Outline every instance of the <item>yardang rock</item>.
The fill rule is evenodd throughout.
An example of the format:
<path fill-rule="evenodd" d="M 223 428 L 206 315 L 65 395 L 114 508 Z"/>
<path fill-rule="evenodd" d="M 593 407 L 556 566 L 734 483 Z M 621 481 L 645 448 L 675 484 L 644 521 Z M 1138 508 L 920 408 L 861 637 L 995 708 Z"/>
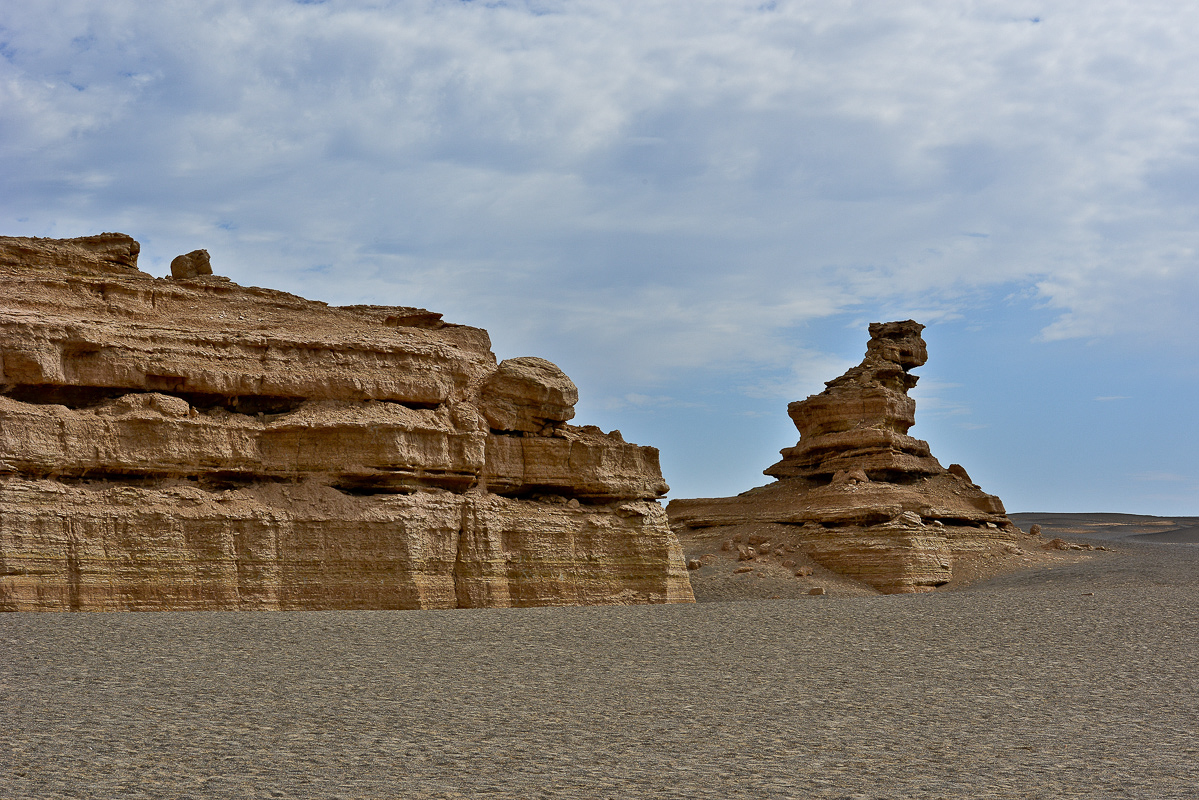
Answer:
<path fill-rule="evenodd" d="M 919 379 L 909 371 L 927 362 L 927 352 L 920 324 L 911 321 L 870 324 L 870 339 L 863 362 L 829 383 L 822 393 L 790 404 L 787 411 L 801 434 L 798 444 L 782 451 L 783 460 L 764 471 L 777 481 L 730 498 L 674 500 L 667 507 L 672 524 L 684 538 L 702 530 L 707 538 L 736 537 L 739 526 L 756 525 L 757 534 L 792 545 L 825 568 L 861 581 L 885 593 L 928 591 L 952 580 L 954 561 L 1023 535 L 1006 516 L 1000 499 L 981 490 L 958 464 L 945 469 L 931 454 L 928 444 L 907 434 L 915 419 L 915 401 L 906 394 Z"/>
<path fill-rule="evenodd" d="M 513 359 L 498 367 L 485 330 L 452 324 L 423 309 L 372 306 L 332 307 L 288 294 L 214 279 L 156 279 L 136 269 L 137 242 L 121 233 L 67 240 L 0 238 L 0 610 L 377 609 L 678 602 L 693 600 L 681 549 L 656 498 L 665 493 L 656 449 L 625 443 L 618 435 L 569 425 L 578 392 L 557 367 L 541 359 Z"/>

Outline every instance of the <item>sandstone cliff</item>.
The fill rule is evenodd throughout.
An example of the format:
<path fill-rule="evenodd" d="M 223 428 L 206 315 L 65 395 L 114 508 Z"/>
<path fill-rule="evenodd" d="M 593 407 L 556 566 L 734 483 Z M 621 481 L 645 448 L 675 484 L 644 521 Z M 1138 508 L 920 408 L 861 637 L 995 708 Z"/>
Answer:
<path fill-rule="evenodd" d="M 566 375 L 543 358 L 519 358 L 497 364 L 485 330 L 450 324 L 422 309 L 373 306 L 332 307 L 277 291 L 239 286 L 212 274 L 205 251 L 195 251 L 172 267 L 177 278 L 156 279 L 137 270 L 138 243 L 120 233 L 65 240 L 0 237 L 0 609 L 333 609 L 438 608 L 692 601 L 680 547 L 656 498 L 665 493 L 656 449 L 625 443 L 618 434 L 569 425 L 578 391 Z"/>
<path fill-rule="evenodd" d="M 920 323 L 910 321 L 872 324 L 866 355 L 862 363 L 828 384 L 824 392 L 789 405 L 788 412 L 802 436 L 797 446 L 782 450 L 782 460 L 764 471 L 778 481 L 731 498 L 673 500 L 667 511 L 679 535 L 721 544 L 724 554 L 746 561 L 807 557 L 828 570 L 848 576 L 886 593 L 927 591 L 951 581 L 956 560 L 997 547 L 1013 551 L 1021 532 L 1007 519 L 1001 500 L 982 491 L 957 464 L 945 469 L 931 454 L 927 443 L 907 435 L 915 420 L 915 401 L 906 394 L 918 381 L 910 370 L 926 363 L 927 353 Z M 754 532 L 740 529 L 750 523 Z"/>

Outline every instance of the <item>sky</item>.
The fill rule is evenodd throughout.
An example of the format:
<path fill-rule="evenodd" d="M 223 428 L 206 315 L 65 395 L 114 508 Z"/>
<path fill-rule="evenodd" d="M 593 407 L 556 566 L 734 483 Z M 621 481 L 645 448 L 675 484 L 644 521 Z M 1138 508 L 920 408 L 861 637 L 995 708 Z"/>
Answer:
<path fill-rule="evenodd" d="M 925 324 L 931 361 L 918 371 L 916 427 L 943 464 L 958 463 L 1011 511 L 1108 512 L 1199 516 L 1199 46 L 1199 5 L 1155 0 L 925 1 L 535 0 L 496 2 L 349 0 L 42 0 L 0 4 L 0 235 L 67 237 L 120 230 L 142 242 L 141 269 L 162 277 L 174 255 L 205 247 L 218 275 L 334 303 L 421 306 L 489 331 L 498 358 L 535 355 L 555 361 L 580 387 L 576 422 L 621 430 L 627 440 L 658 447 L 671 497 L 728 496 L 771 481 L 760 473 L 799 438 L 785 411 L 863 358 L 869 322 L 912 318 Z"/>

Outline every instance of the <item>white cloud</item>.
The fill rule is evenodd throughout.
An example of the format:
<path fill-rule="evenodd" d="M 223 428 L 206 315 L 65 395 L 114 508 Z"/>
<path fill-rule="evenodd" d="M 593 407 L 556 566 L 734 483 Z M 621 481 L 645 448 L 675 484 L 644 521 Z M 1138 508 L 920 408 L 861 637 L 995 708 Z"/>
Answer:
<path fill-rule="evenodd" d="M 424 305 L 458 321 L 489 327 L 501 357 L 533 353 L 574 360 L 569 372 L 603 382 L 610 396 L 687 397 L 683 382 L 718 373 L 741 396 L 802 398 L 849 365 L 809 340 L 822 321 L 914 317 L 926 322 L 971 318 L 999 290 L 1014 304 L 1050 311 L 1042 345 L 1080 338 L 1179 348 L 1199 335 L 1199 83 L 1199 7 L 1172 2 L 937 0 L 892 4 L 812 0 L 770 3 L 698 0 L 465 3 L 446 0 L 332 0 L 320 4 L 207 0 L 180 4 L 130 0 L 51 0 L 0 6 L 0 227 L 6 233 L 67 236 L 116 228 L 142 239 L 144 267 L 163 275 L 173 255 L 206 246 L 219 273 L 332 301 Z M 956 413 L 926 397 L 921 411 Z"/>
<path fill-rule="evenodd" d="M 1199 55 L 1189 46 L 1199 14 L 1185 5 L 1098 3 L 1019 4 L 934 2 L 872 7 L 834 3 L 582 3 L 560 4 L 214 2 L 179 5 L 133 2 L 12 5 L 3 14 L 4 168 L 33 227 L 93 229 L 98 216 L 122 215 L 141 233 L 180 247 L 231 226 L 225 247 L 265 273 L 330 263 L 340 275 L 394 277 L 401 265 L 372 257 L 371 248 L 401 249 L 426 275 L 436 263 L 459 293 L 473 290 L 455 277 L 481 269 L 506 278 L 478 282 L 478 291 L 536 298 L 549 288 L 616 289 L 643 296 L 621 309 L 628 335 L 643 337 L 670 317 L 653 304 L 655 287 L 696 296 L 714 312 L 732 304 L 772 330 L 864 304 L 919 305 L 930 316 L 960 313 L 970 288 L 1026 280 L 1060 316 L 1044 337 L 1096 336 L 1191 322 L 1183 298 L 1199 294 L 1193 205 L 1199 203 L 1197 121 Z M 695 363 L 687 335 L 657 345 L 683 366 Z M 573 324 L 609 329 L 602 295 Z"/>

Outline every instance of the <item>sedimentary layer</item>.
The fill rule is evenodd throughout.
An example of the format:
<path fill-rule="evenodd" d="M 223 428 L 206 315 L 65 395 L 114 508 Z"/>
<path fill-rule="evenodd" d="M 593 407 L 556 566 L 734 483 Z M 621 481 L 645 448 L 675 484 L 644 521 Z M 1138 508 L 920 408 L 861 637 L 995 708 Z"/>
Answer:
<path fill-rule="evenodd" d="M 486 331 L 447 323 L 424 309 L 372 306 L 331 307 L 281 292 L 238 285 L 198 268 L 173 270 L 180 278 L 156 279 L 137 270 L 138 243 L 121 233 L 70 240 L 0 238 L 0 609 L 428 608 L 691 601 L 692 596 L 679 545 L 656 498 L 665 493 L 655 448 L 625 443 L 618 433 L 569 425 L 578 390 L 554 364 L 532 356 L 496 363 Z"/>

